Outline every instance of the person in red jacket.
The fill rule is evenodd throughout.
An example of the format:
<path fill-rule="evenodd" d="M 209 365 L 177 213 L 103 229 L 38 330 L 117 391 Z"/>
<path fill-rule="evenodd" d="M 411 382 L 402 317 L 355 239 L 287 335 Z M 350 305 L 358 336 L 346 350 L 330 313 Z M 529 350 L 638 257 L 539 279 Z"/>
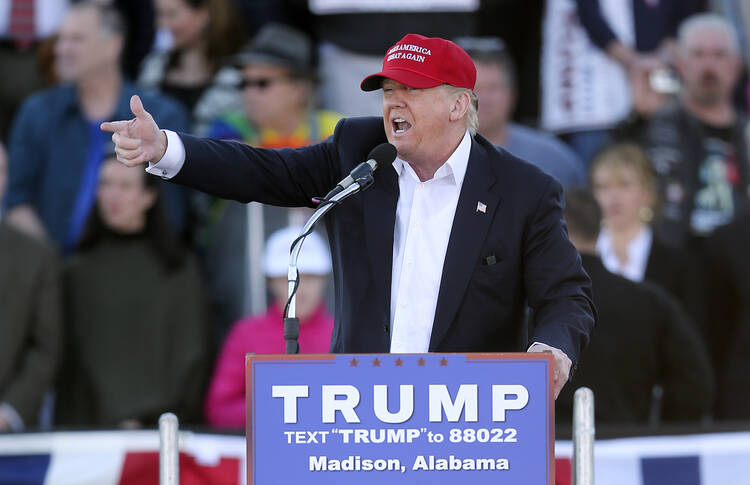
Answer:
<path fill-rule="evenodd" d="M 265 313 L 244 318 L 235 323 L 225 341 L 217 362 L 213 377 L 210 383 L 204 409 L 206 422 L 212 426 L 220 428 L 244 428 L 246 416 L 245 387 L 245 357 L 246 353 L 271 354 L 281 354 L 285 352 L 282 312 L 288 297 L 287 271 L 290 245 L 300 233 L 300 227 L 287 227 L 272 234 L 266 243 L 264 259 L 264 267 L 269 289 L 274 298 Z M 299 345 L 301 353 L 329 353 L 333 319 L 326 307 L 323 299 L 331 268 L 330 252 L 322 237 L 313 231 L 306 239 L 299 255 L 298 266 L 300 282 L 296 296 L 296 314 L 300 319 Z"/>

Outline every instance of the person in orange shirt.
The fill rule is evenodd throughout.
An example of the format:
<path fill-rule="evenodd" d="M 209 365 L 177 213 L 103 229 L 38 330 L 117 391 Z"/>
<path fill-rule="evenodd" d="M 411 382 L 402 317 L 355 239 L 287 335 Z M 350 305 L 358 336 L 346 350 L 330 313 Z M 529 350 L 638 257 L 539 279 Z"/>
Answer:
<path fill-rule="evenodd" d="M 250 145 L 269 148 L 300 147 L 326 138 L 332 134 L 341 115 L 330 111 L 315 109 L 315 92 L 317 81 L 313 60 L 313 44 L 305 34 L 291 27 L 280 24 L 269 24 L 260 30 L 251 43 L 234 58 L 242 72 L 243 111 L 227 112 L 213 123 L 209 131 L 210 137 L 242 141 Z"/>

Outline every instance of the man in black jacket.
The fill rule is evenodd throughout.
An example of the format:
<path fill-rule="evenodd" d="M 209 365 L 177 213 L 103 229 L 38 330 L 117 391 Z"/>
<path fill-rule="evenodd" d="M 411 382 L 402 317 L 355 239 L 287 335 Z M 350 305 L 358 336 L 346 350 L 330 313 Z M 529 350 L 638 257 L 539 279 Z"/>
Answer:
<path fill-rule="evenodd" d="M 576 387 L 585 386 L 594 390 L 596 402 L 596 418 L 598 423 L 624 423 L 655 424 L 660 421 L 676 421 L 697 420 L 709 413 L 713 395 L 713 379 L 705 346 L 675 299 L 655 285 L 635 283 L 607 271 L 596 254 L 596 243 L 601 215 L 598 204 L 590 193 L 575 188 L 566 193 L 565 216 L 571 239 L 581 253 L 585 269 L 591 277 L 599 320 L 590 344 L 582 356 L 574 384 L 564 390 L 557 402 L 556 418 L 559 423 L 571 423 L 573 394 Z"/>
<path fill-rule="evenodd" d="M 738 214 L 750 208 L 750 182 L 747 135 L 750 126 L 746 117 L 734 108 L 732 98 L 743 65 L 736 32 L 726 19 L 716 14 L 701 14 L 689 18 L 680 25 L 677 64 L 682 82 L 682 89 L 676 102 L 655 113 L 645 129 L 643 140 L 657 174 L 661 204 L 660 217 L 656 222 L 656 229 L 667 243 L 700 250 L 702 242 L 718 227 L 731 221 Z"/>
<path fill-rule="evenodd" d="M 147 171 L 225 198 L 290 206 L 311 206 L 311 199 L 327 192 L 376 146 L 387 141 L 396 146 L 398 157 L 375 172 L 372 187 L 333 210 L 327 222 L 332 251 L 336 300 L 332 352 L 414 352 L 551 351 L 555 357 L 554 394 L 558 395 L 596 322 L 589 281 L 562 223 L 562 189 L 555 179 L 498 148 L 476 133 L 475 68 L 467 53 L 450 41 L 409 34 L 387 51 L 382 71 L 364 79 L 361 86 L 364 91 L 383 89 L 383 118 L 342 119 L 332 137 L 320 144 L 293 150 L 261 150 L 236 143 L 204 139 L 160 131 L 136 96 L 132 101 L 135 119 L 102 124 L 103 129 L 113 132 L 119 160 L 131 166 L 150 162 Z M 527 304 L 535 310 L 534 332 L 528 337 L 525 318 Z"/>
<path fill-rule="evenodd" d="M 714 415 L 716 419 L 733 421 L 750 420 L 750 335 L 750 252 L 750 213 L 744 213 L 731 223 L 717 229 L 706 243 L 707 267 L 707 316 L 704 329 L 715 370 L 717 389 Z"/>

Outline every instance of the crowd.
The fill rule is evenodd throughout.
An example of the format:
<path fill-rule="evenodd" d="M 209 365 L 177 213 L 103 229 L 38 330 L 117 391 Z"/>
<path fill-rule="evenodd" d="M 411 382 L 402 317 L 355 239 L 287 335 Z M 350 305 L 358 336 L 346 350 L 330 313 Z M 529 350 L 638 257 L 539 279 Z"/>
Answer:
<path fill-rule="evenodd" d="M 380 68 L 384 51 L 408 31 L 452 39 L 469 53 L 477 68 L 479 135 L 553 175 L 566 188 L 566 226 L 592 282 L 600 321 L 574 375 L 557 401 L 558 422 L 571 420 L 573 390 L 583 384 L 595 390 L 598 422 L 651 424 L 750 420 L 750 208 L 750 145 L 748 61 L 750 57 L 750 13 L 744 1 L 667 0 L 425 1 L 411 7 L 402 2 L 223 0 L 0 0 L 0 314 L 0 432 L 49 427 L 140 427 L 154 425 L 162 411 L 175 411 L 184 423 L 239 429 L 244 427 L 244 353 L 283 353 L 282 309 L 285 302 L 288 249 L 310 211 L 240 203 L 209 197 L 115 162 L 110 136 L 99 129 L 101 121 L 131 118 L 130 97 L 137 93 L 161 128 L 270 148 L 301 147 L 329 137 L 342 116 L 381 116 L 380 94 L 360 92 L 360 80 Z M 301 320 L 301 352 L 327 352 L 333 326 L 330 308 L 330 255 L 323 237 L 313 232 L 302 252 L 297 313 Z M 247 303 L 262 299 L 264 311 Z"/>

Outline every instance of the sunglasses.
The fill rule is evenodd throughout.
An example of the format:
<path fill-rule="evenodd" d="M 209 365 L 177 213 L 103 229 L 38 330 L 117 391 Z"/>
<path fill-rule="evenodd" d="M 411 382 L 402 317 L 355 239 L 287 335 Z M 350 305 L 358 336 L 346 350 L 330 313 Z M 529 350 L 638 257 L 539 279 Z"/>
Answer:
<path fill-rule="evenodd" d="M 277 82 L 286 80 L 288 78 L 285 76 L 281 76 L 277 77 L 272 77 L 251 79 L 243 78 L 239 84 L 239 88 L 243 90 L 247 88 L 257 88 L 262 90 L 266 89 L 273 84 Z"/>

